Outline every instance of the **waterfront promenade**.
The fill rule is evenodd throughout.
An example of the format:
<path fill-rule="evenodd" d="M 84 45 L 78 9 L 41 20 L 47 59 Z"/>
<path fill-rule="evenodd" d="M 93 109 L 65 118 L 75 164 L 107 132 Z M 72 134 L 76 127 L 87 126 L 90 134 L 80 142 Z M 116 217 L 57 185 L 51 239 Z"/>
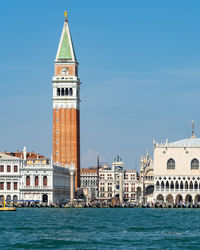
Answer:
<path fill-rule="evenodd" d="M 90 209 L 69 209 L 41 208 L 37 209 L 31 208 L 18 209 L 16 213 L 8 213 L 10 212 L 1 213 L 1 224 L 0 245 L 1 249 L 42 249 L 46 248 L 53 249 L 173 249 L 192 249 L 199 248 L 200 240 L 199 236 L 200 232 L 199 223 L 200 209 L 125 209 L 114 209 L 110 208 L 106 209 L 102 208 L 98 209 L 88 208 Z"/>

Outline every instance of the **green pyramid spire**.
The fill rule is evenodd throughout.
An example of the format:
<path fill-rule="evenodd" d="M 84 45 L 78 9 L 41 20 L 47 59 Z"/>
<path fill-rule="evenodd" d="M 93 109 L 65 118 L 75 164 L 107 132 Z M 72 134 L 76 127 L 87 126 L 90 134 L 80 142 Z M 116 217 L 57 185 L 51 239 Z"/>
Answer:
<path fill-rule="evenodd" d="M 63 28 L 59 45 L 56 57 L 56 61 L 63 60 L 65 60 L 76 61 L 76 57 L 70 32 L 69 27 L 68 21 L 66 17 Z"/>
<path fill-rule="evenodd" d="M 69 42 L 68 33 L 67 35 L 67 30 L 65 29 L 63 37 L 61 43 L 60 51 L 59 52 L 58 59 L 72 59 L 70 46 Z"/>

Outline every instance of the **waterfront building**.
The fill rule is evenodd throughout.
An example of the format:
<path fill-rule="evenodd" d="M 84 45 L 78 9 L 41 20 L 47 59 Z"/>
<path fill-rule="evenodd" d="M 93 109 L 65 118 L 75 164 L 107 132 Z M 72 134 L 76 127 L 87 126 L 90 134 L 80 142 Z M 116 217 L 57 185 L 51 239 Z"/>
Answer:
<path fill-rule="evenodd" d="M 65 167 L 56 165 L 53 164 L 53 161 L 39 154 L 32 152 L 26 152 L 26 148 L 24 147 L 23 151 L 0 153 L 0 196 L 6 198 L 7 201 L 11 200 L 18 201 L 37 201 L 37 202 L 50 204 L 51 203 L 66 203 L 70 198 L 70 166 Z"/>
<path fill-rule="evenodd" d="M 97 188 L 98 184 L 98 180 L 97 167 L 91 167 L 89 168 L 81 168 L 80 174 L 81 188 L 86 188 L 86 187 L 94 189 L 94 190 L 97 196 L 98 186 Z"/>
<path fill-rule="evenodd" d="M 196 138 L 193 129 L 192 133 L 192 137 L 188 138 L 169 143 L 167 139 L 165 143 L 158 143 L 154 141 L 154 200 L 159 202 L 174 203 L 178 204 L 179 202 L 194 203 L 200 202 L 200 171 L 199 167 L 200 155 L 200 138 Z"/>
<path fill-rule="evenodd" d="M 78 64 L 75 53 L 71 36 L 67 17 L 67 13 L 65 11 L 65 19 L 63 28 L 57 52 L 55 60 L 55 73 L 52 80 L 53 86 L 53 158 L 54 164 L 59 165 L 65 166 L 67 163 L 68 165 L 75 164 L 75 184 L 76 190 L 80 185 L 80 81 L 78 77 Z"/>
<path fill-rule="evenodd" d="M 22 165 L 22 160 L 19 158 L 9 155 L 5 153 L 0 153 L 0 199 L 3 200 L 3 196 L 8 202 L 11 200 L 17 201 L 20 197 L 20 183 L 21 179 L 20 174 L 20 169 Z"/>
<path fill-rule="evenodd" d="M 124 163 L 118 155 L 114 160 L 112 164 L 112 167 L 106 166 L 105 166 L 99 170 L 99 198 L 104 199 L 106 199 L 119 198 L 120 202 L 127 201 L 135 201 L 135 187 L 137 179 L 137 174 L 136 170 L 125 170 L 124 167 Z"/>
<path fill-rule="evenodd" d="M 137 174 L 136 170 L 124 170 L 124 163 L 121 158 L 117 156 L 112 163 L 112 165 L 110 168 L 109 164 L 101 164 L 99 168 L 99 176 L 98 174 L 97 167 L 87 168 L 81 168 L 81 188 L 89 188 L 94 190 L 97 199 L 104 200 L 110 200 L 113 198 L 118 198 L 121 202 L 126 201 L 135 201 L 135 197 L 136 191 L 135 187 L 137 179 Z"/>
<path fill-rule="evenodd" d="M 148 150 L 146 154 L 147 155 L 141 157 L 140 166 L 140 173 L 137 179 L 136 186 L 136 199 L 138 202 L 142 202 L 144 203 L 149 202 L 153 202 L 154 200 L 153 194 L 154 188 L 154 172 L 153 161 L 151 157 L 149 155 Z"/>

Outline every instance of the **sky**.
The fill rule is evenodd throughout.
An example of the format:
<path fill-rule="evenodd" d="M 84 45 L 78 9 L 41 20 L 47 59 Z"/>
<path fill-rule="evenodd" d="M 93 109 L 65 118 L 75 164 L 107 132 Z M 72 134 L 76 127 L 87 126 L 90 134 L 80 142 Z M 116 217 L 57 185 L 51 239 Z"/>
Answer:
<path fill-rule="evenodd" d="M 64 11 L 68 10 L 68 18 L 73 41 L 79 65 L 79 76 L 82 83 L 81 88 L 81 167 L 88 167 L 96 164 L 96 156 L 100 155 L 100 161 L 111 163 L 114 157 L 119 154 L 123 160 L 127 169 L 139 168 L 140 158 L 148 151 L 153 158 L 153 143 L 154 137 L 157 142 L 174 141 L 191 136 L 191 120 L 195 121 L 195 135 L 200 138 L 200 118 L 199 114 L 200 98 L 200 34 L 199 30 L 200 22 L 200 1 L 170 0 L 166 1 L 154 0 L 125 0 L 103 0 L 99 1 L 87 0 L 66 1 L 68 0 L 33 0 L 1 1 L 0 15 L 1 31 L 0 48 L 0 118 L 0 151 L 14 151 L 26 146 L 28 150 L 50 156 L 52 152 L 52 84 L 51 80 L 54 73 L 54 61 L 64 21 Z"/>

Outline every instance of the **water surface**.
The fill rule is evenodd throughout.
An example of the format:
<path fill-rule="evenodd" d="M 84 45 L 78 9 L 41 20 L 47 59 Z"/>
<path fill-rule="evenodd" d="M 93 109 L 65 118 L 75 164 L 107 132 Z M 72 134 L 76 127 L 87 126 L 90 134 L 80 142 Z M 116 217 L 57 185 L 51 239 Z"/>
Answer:
<path fill-rule="evenodd" d="M 195 249 L 200 248 L 200 209 L 153 209 L 131 208 L 79 208 L 74 209 L 54 208 L 22 208 L 14 212 L 0 212 L 1 225 L 0 230 L 0 249 L 34 249 L 38 248 L 42 249 L 46 248 L 59 249 L 139 249 Z"/>

